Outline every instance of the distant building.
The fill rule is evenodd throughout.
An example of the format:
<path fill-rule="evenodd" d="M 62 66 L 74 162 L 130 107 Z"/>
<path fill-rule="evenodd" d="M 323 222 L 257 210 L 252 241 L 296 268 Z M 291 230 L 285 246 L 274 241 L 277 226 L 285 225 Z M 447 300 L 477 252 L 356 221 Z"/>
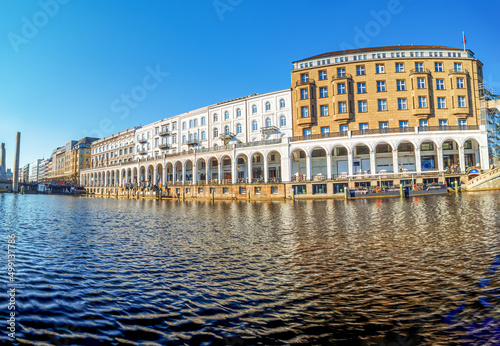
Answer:
<path fill-rule="evenodd" d="M 29 173 L 27 181 L 30 182 L 38 182 L 40 179 L 40 164 L 42 160 L 43 159 L 37 159 L 29 164 Z"/>

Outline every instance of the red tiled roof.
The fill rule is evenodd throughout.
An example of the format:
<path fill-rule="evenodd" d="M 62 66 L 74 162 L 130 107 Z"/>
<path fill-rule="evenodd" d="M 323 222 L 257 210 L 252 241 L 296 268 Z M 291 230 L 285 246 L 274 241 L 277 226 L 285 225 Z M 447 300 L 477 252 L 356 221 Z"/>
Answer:
<path fill-rule="evenodd" d="M 316 55 L 308 58 L 295 61 L 293 62 L 298 62 L 325 57 L 329 57 L 347 54 L 353 54 L 367 52 L 383 51 L 398 50 L 421 49 L 439 50 L 443 49 L 444 50 L 460 50 L 462 49 L 451 47 L 442 46 L 434 45 L 400 45 L 396 46 L 392 46 L 374 47 L 354 49 L 337 51 Z"/>

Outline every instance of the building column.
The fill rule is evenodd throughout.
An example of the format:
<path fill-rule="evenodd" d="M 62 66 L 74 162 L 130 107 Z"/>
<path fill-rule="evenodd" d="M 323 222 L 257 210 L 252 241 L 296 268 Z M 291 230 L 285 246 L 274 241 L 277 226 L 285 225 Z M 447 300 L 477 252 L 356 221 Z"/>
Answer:
<path fill-rule="evenodd" d="M 231 163 L 231 182 L 232 184 L 236 184 L 237 180 L 237 159 L 233 159 Z"/>
<path fill-rule="evenodd" d="M 182 180 L 182 185 L 184 185 L 185 181 L 185 176 L 186 172 L 185 167 L 187 160 L 186 162 L 182 162 L 181 164 L 182 168 L 182 173 L 181 171 L 182 177 L 181 182 Z"/>
<path fill-rule="evenodd" d="M 198 180 L 198 162 L 195 160 L 193 164 L 193 181 L 192 179 L 193 185 L 196 185 Z"/>
<path fill-rule="evenodd" d="M 218 183 L 220 184 L 222 181 L 222 176 L 221 178 L 222 172 L 222 160 L 218 160 L 218 167 L 217 165 L 218 173 Z"/>
<path fill-rule="evenodd" d="M 376 168 L 376 153 L 374 150 L 370 150 L 370 166 L 371 174 L 375 174 L 377 173 Z M 362 165 L 360 168 L 362 172 Z"/>
<path fill-rule="evenodd" d="M 327 170 L 327 180 L 331 180 L 332 178 L 332 158 L 331 153 L 327 152 L 326 158 Z"/>
<path fill-rule="evenodd" d="M 311 180 L 311 156 L 306 153 L 306 179 L 307 181 Z"/>
<path fill-rule="evenodd" d="M 463 174 L 465 171 L 465 157 L 464 148 L 463 146 L 459 146 L 459 162 L 460 170 Z"/>
<path fill-rule="evenodd" d="M 415 148 L 414 153 L 415 151 L 415 168 L 417 173 L 420 173 L 421 171 L 421 152 L 420 148 Z"/>
<path fill-rule="evenodd" d="M 351 176 L 353 175 L 353 151 L 349 151 L 348 154 L 348 175 Z"/>
<path fill-rule="evenodd" d="M 480 146 L 480 151 L 479 156 L 480 154 L 481 169 L 486 170 L 488 170 L 490 162 L 489 161 L 489 154 L 488 147 L 486 146 Z"/>
<path fill-rule="evenodd" d="M 268 183 L 268 174 L 269 176 L 268 167 L 268 158 L 265 156 L 263 156 L 264 161 L 263 164 L 264 173 L 263 178 L 264 176 L 264 182 L 267 183 Z"/>
<path fill-rule="evenodd" d="M 205 176 L 206 183 L 207 185 L 209 184 L 210 176 L 210 166 L 211 160 L 207 161 L 205 159 L 205 173 L 206 171 Z"/>
<path fill-rule="evenodd" d="M 398 173 L 399 171 L 398 153 L 398 150 L 396 149 L 392 151 L 393 167 L 393 173 Z"/>
<path fill-rule="evenodd" d="M 291 180 L 291 160 L 289 156 L 283 156 L 282 154 L 281 159 L 281 180 L 284 182 L 290 182 Z"/>
<path fill-rule="evenodd" d="M 251 183 L 252 181 L 252 157 L 248 157 L 248 162 L 247 175 L 248 183 Z"/>
<path fill-rule="evenodd" d="M 438 169 L 439 171 L 443 171 L 444 170 L 443 153 L 443 148 L 441 147 L 437 147 L 438 165 Z"/>
<path fill-rule="evenodd" d="M 153 171 L 153 181 L 152 185 L 153 185 L 157 184 L 158 170 L 156 164 L 155 165 Z"/>

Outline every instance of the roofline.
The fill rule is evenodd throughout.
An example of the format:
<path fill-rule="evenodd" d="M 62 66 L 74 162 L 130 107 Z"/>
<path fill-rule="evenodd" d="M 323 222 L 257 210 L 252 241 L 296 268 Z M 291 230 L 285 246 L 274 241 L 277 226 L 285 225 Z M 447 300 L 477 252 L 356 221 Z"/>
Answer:
<path fill-rule="evenodd" d="M 433 45 L 415 45 L 410 45 L 384 46 L 376 47 L 372 47 L 353 49 L 336 51 L 320 54 L 303 59 L 294 61 L 291 63 L 301 62 L 322 57 L 326 57 L 337 56 L 347 54 L 359 53 L 379 51 L 404 50 L 412 49 L 431 50 L 453 50 L 462 51 L 462 48 L 449 47 L 445 46 Z M 468 49 L 465 50 L 468 51 L 473 55 L 472 51 Z"/>

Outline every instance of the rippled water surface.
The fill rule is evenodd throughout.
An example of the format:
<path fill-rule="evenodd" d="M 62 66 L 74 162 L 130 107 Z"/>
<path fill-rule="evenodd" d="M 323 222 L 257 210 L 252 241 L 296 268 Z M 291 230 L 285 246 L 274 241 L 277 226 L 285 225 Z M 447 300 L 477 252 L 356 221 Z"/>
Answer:
<path fill-rule="evenodd" d="M 66 345 L 107 345 L 148 343 L 152 345 L 217 344 L 292 344 L 297 343 L 349 345 L 500 344 L 500 250 L 499 191 L 446 196 L 430 196 L 426 198 L 346 201 L 340 200 L 284 202 L 193 202 L 125 200 L 35 195 L 0 194 L 1 259 L 4 269 L 0 277 L 4 291 L 0 306 L 5 321 L 8 317 L 7 239 L 13 232 L 17 240 L 16 281 L 26 285 L 16 295 L 16 343 Z M 4 321 L 0 342 L 10 343 Z"/>

